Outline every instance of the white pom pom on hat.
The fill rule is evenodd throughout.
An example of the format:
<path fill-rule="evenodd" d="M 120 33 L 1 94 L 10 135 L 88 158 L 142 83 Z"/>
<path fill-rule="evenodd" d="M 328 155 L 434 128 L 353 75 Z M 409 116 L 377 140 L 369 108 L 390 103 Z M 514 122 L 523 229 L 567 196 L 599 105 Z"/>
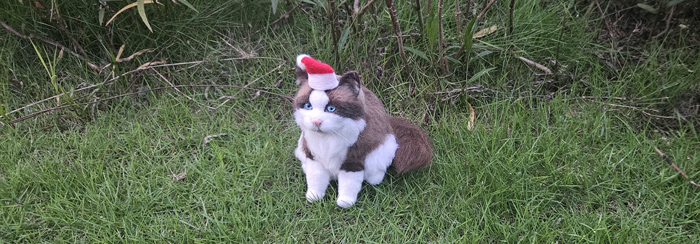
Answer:
<path fill-rule="evenodd" d="M 297 56 L 297 65 L 300 69 L 305 70 L 308 74 L 308 83 L 310 87 L 316 90 L 328 90 L 336 88 L 339 84 L 339 81 L 332 67 L 329 65 L 314 59 L 306 54 L 302 54 Z"/>

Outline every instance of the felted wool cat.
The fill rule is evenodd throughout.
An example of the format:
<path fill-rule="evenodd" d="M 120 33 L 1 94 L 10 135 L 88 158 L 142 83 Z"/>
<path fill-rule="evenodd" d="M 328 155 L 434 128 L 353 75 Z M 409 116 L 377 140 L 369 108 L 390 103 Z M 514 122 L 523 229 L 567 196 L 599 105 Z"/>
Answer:
<path fill-rule="evenodd" d="M 294 155 L 301 161 L 307 184 L 306 199 L 310 202 L 322 199 L 331 180 L 338 180 L 338 192 L 337 205 L 346 209 L 355 203 L 364 180 L 373 185 L 381 183 L 389 166 L 393 164 L 398 174 L 417 170 L 429 165 L 432 158 L 432 148 L 428 137 L 423 130 L 404 119 L 388 116 L 381 101 L 370 91 L 360 84 L 360 78 L 357 72 L 350 71 L 340 76 L 336 75 L 332 67 L 314 59 L 307 55 L 303 54 L 297 57 L 296 77 L 300 88 L 293 102 L 295 121 L 302 131 Z"/>

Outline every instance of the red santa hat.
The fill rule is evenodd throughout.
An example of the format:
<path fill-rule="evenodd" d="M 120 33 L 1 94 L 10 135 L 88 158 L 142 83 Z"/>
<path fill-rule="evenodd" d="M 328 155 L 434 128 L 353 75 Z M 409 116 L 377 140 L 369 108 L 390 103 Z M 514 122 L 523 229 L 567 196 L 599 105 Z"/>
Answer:
<path fill-rule="evenodd" d="M 297 65 L 300 69 L 305 70 L 308 74 L 308 83 L 310 87 L 316 90 L 329 90 L 334 88 L 339 85 L 339 81 L 333 69 L 330 65 L 326 64 L 314 59 L 306 54 L 302 54 L 297 56 Z"/>

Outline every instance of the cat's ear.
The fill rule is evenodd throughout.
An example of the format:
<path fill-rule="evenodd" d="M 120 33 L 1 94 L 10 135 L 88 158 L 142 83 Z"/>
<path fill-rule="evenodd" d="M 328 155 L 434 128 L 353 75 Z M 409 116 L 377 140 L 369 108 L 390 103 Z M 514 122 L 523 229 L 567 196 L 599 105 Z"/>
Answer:
<path fill-rule="evenodd" d="M 340 76 L 339 79 L 339 87 L 342 86 L 347 87 L 356 96 L 358 95 L 361 89 L 360 81 L 360 77 L 358 73 L 355 71 L 349 71 Z"/>
<path fill-rule="evenodd" d="M 298 85 L 302 85 L 308 82 L 308 75 L 307 71 L 298 67 L 296 69 L 296 84 Z"/>

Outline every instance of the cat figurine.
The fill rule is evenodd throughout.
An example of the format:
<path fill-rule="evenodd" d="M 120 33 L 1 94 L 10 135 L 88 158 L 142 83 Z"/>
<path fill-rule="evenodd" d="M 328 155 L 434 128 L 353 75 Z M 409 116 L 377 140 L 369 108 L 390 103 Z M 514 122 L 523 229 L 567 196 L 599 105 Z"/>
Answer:
<path fill-rule="evenodd" d="M 389 166 L 393 165 L 398 173 L 411 172 L 428 166 L 432 159 L 432 146 L 425 132 L 405 119 L 389 116 L 377 96 L 361 84 L 359 74 L 355 71 L 349 71 L 338 77 L 330 66 L 303 54 L 297 57 L 296 79 L 300 87 L 293 102 L 293 117 L 302 132 L 294 155 L 301 161 L 307 184 L 306 200 L 312 202 L 322 199 L 331 180 L 337 180 L 338 190 L 337 205 L 342 208 L 347 208 L 355 204 L 364 180 L 373 186 L 381 183 Z"/>

